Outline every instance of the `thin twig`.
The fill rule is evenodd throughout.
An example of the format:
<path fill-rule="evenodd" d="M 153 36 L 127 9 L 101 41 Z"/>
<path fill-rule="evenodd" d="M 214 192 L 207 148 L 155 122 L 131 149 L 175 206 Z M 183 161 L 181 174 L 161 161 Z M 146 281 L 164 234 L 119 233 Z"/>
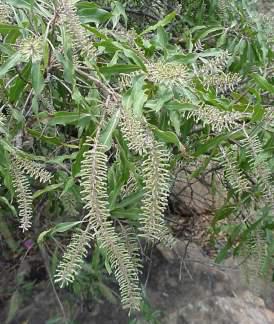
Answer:
<path fill-rule="evenodd" d="M 57 292 L 53 281 L 52 278 L 50 271 L 49 266 L 48 256 L 46 251 L 44 247 L 43 246 L 39 246 L 40 248 L 41 255 L 44 261 L 46 270 L 48 274 L 52 288 L 58 304 L 60 308 L 63 315 L 64 321 L 65 324 L 67 324 L 69 323 L 66 315 L 64 307 L 59 297 Z"/>
<path fill-rule="evenodd" d="M 107 86 L 101 81 L 95 77 L 85 72 L 78 68 L 76 68 L 76 72 L 89 80 L 95 83 L 98 88 L 102 91 L 105 97 L 109 97 L 110 96 L 116 101 L 118 101 L 120 99 L 120 95 L 113 90 L 110 86 Z"/>

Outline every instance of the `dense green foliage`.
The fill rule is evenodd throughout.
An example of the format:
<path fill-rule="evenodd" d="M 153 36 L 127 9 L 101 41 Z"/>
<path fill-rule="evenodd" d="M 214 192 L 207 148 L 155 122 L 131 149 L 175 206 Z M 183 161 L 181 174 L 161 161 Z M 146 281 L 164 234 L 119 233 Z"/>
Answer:
<path fill-rule="evenodd" d="M 93 268 L 92 277 L 98 280 L 103 265 L 119 284 L 123 306 L 130 310 L 139 310 L 142 295 L 138 277 L 141 266 L 139 251 L 140 240 L 171 245 L 174 241 L 164 219 L 173 175 L 178 167 L 192 163 L 197 166 L 193 178 L 209 171 L 227 196 L 222 207 L 217 211 L 211 230 L 217 238 L 219 232 L 226 233 L 227 243 L 216 258 L 221 262 L 231 250 L 235 255 L 244 256 L 249 281 L 253 286 L 261 278 L 272 278 L 271 268 L 273 251 L 273 228 L 274 112 L 273 108 L 274 82 L 272 76 L 274 59 L 272 26 L 270 20 L 251 11 L 248 1 L 207 1 L 203 0 L 166 2 L 154 1 L 151 7 L 149 1 L 140 2 L 52 0 L 8 0 L 0 2 L 0 32 L 2 40 L 0 47 L 0 155 L 0 211 L 7 225 L 0 227 L 0 233 L 6 240 L 9 249 L 16 250 L 16 240 L 24 235 L 38 241 L 41 248 L 51 246 L 55 252 L 50 252 L 55 279 L 62 287 L 73 282 L 75 291 L 90 283 L 81 271 L 91 264 Z M 61 247 L 69 236 L 73 235 L 63 254 Z M 89 250 L 95 257 L 90 261 Z M 24 233 L 18 233 L 16 224 Z M 61 259 L 56 266 L 56 256 Z M 79 273 L 79 282 L 74 282 Z"/>

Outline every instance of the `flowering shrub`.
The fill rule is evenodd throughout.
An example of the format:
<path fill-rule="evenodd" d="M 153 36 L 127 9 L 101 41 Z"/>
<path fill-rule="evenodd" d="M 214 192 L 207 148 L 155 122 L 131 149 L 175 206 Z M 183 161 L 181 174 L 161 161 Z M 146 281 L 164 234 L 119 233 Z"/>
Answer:
<path fill-rule="evenodd" d="M 64 253 L 57 252 L 61 259 L 56 268 L 55 282 L 62 287 L 72 283 L 88 260 L 89 250 L 103 258 L 108 273 L 113 273 L 120 287 L 122 305 L 129 310 L 139 310 L 142 295 L 138 277 L 141 267 L 139 252 L 139 240 L 165 244 L 172 247 L 174 240 L 165 218 L 173 175 L 179 164 L 197 162 L 196 176 L 206 171 L 209 163 L 216 165 L 215 176 L 219 176 L 227 196 L 223 207 L 217 211 L 212 228 L 214 232 L 225 231 L 229 240 L 216 259 L 220 262 L 231 249 L 236 254 L 245 256 L 248 280 L 256 284 L 256 278 L 270 277 L 273 249 L 273 131 L 274 123 L 272 101 L 274 92 L 273 69 L 273 37 L 270 24 L 255 16 L 245 1 L 186 1 L 167 4 L 155 2 L 150 11 L 144 12 L 147 3 L 93 2 L 68 0 L 36 1 L 7 0 L 0 3 L 0 31 L 2 42 L 0 49 L 0 84 L 1 98 L 0 127 L 0 151 L 1 211 L 13 232 L 15 219 L 24 235 L 31 235 L 42 247 L 50 237 L 56 239 L 60 233 L 72 232 L 71 240 Z M 39 220 L 39 231 L 31 229 L 41 204 L 51 213 Z M 149 14 L 148 25 L 136 17 Z M 14 205 L 18 211 L 12 220 L 8 210 L 14 211 Z"/>

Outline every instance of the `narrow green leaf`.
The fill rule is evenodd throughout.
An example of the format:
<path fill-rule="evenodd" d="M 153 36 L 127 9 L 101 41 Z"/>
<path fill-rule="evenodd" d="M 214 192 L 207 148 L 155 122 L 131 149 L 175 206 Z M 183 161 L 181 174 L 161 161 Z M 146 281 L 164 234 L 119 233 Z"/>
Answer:
<path fill-rule="evenodd" d="M 58 183 L 60 184 L 54 184 L 46 186 L 45 188 L 37 191 L 33 194 L 33 199 L 35 199 L 44 194 L 45 193 L 53 191 L 63 186 L 64 184 L 62 183 Z"/>
<path fill-rule="evenodd" d="M 143 191 L 138 191 L 138 192 L 130 194 L 129 196 L 124 199 L 119 203 L 115 204 L 111 209 L 111 212 L 113 212 L 119 209 L 120 209 L 124 208 L 129 207 L 141 201 L 142 198 L 144 193 Z"/>
<path fill-rule="evenodd" d="M 129 73 L 134 72 L 140 70 L 140 67 L 137 65 L 131 65 L 129 64 L 125 65 L 121 64 L 117 64 L 117 65 L 108 66 L 100 67 L 99 69 L 100 73 L 101 73 L 107 76 L 108 75 L 118 74 L 125 73 Z"/>
<path fill-rule="evenodd" d="M 128 91 L 125 95 L 123 99 L 123 104 L 125 105 L 126 109 L 132 109 L 133 113 L 136 117 L 140 117 L 142 116 L 143 108 L 144 105 L 147 100 L 148 96 L 145 94 L 144 85 L 144 76 L 138 76 L 134 78 L 133 85 L 130 91 Z"/>
<path fill-rule="evenodd" d="M 253 74 L 252 77 L 261 88 L 270 92 L 270 93 L 274 93 L 274 85 L 270 84 L 264 77 L 257 74 Z"/>
<path fill-rule="evenodd" d="M 199 145 L 194 155 L 197 157 L 203 154 L 216 147 L 221 143 L 226 140 L 229 136 L 228 134 L 224 135 L 220 135 L 213 138 L 212 138 L 205 143 Z"/>
<path fill-rule="evenodd" d="M 31 9 L 33 4 L 35 0 L 8 0 L 7 2 L 17 8 L 27 9 Z"/>
<path fill-rule="evenodd" d="M 140 35 L 142 36 L 143 35 L 151 32 L 156 30 L 160 27 L 163 27 L 169 24 L 174 20 L 176 16 L 176 11 L 172 12 L 165 17 L 154 25 L 149 27 L 143 31 Z"/>
<path fill-rule="evenodd" d="M 60 125 L 75 124 L 79 124 L 80 120 L 85 119 L 91 120 L 91 114 L 72 112 L 67 112 L 61 111 L 63 112 L 57 112 L 52 115 L 48 115 L 46 118 L 41 120 L 42 122 L 52 126 L 60 124 Z"/>
<path fill-rule="evenodd" d="M 170 101 L 170 102 L 165 104 L 165 108 L 172 111 L 181 111 L 179 110 L 185 111 L 189 111 L 197 109 L 197 106 L 194 105 L 190 103 L 182 103 L 178 101 Z"/>
<path fill-rule="evenodd" d="M 1 204 L 1 203 L 9 208 L 13 215 L 16 216 L 17 214 L 15 207 L 12 205 L 10 203 L 6 197 L 2 196 L 0 196 L 0 206 Z"/>
<path fill-rule="evenodd" d="M 23 300 L 22 296 L 19 292 L 18 290 L 15 290 L 11 297 L 9 301 L 9 304 L 7 316 L 5 323 L 6 324 L 8 324 L 12 322 L 15 318 L 18 313 L 18 312 L 22 305 Z"/>
<path fill-rule="evenodd" d="M 112 135 L 118 124 L 120 116 L 120 112 L 118 109 L 115 114 L 113 114 L 106 127 L 103 131 L 100 138 L 100 143 L 106 146 L 108 151 L 111 147 L 112 143 Z"/>
<path fill-rule="evenodd" d="M 109 262 L 107 258 L 105 258 L 105 267 L 109 275 L 113 274 L 112 273 L 112 270 Z"/>
<path fill-rule="evenodd" d="M 220 31 L 224 29 L 224 27 L 220 26 L 216 26 L 218 27 L 209 27 L 203 30 L 198 32 L 195 36 L 193 40 L 194 44 L 195 43 L 199 40 L 202 40 L 207 36 L 212 33 L 217 32 L 215 31 Z"/>
<path fill-rule="evenodd" d="M 44 86 L 44 82 L 43 77 L 41 70 L 41 66 L 39 62 L 34 62 L 36 63 L 32 63 L 31 73 L 32 79 L 32 86 L 34 90 L 36 96 L 38 96 L 42 91 Z"/>
<path fill-rule="evenodd" d="M 82 221 L 78 221 L 76 222 L 68 222 L 60 223 L 55 226 L 54 227 L 39 234 L 37 241 L 37 242 L 40 246 L 48 236 L 51 236 L 55 234 L 56 233 L 62 233 L 68 231 L 73 228 L 82 223 L 80 222 Z"/>
<path fill-rule="evenodd" d="M 6 73 L 20 62 L 21 62 L 22 58 L 21 54 L 18 52 L 16 52 L 0 67 L 0 77 L 3 77 Z"/>
<path fill-rule="evenodd" d="M 95 3 L 91 3 L 86 1 L 84 1 L 76 4 L 76 5 L 78 9 L 78 14 L 80 18 L 81 23 L 86 24 L 93 22 L 93 23 L 98 24 L 103 23 L 110 19 L 113 15 L 111 13 L 105 10 L 98 7 Z"/>
<path fill-rule="evenodd" d="M 1 24 L 0 25 L 0 34 L 5 35 L 10 32 L 13 31 L 19 31 L 20 29 L 19 27 L 15 25 Z"/>
<path fill-rule="evenodd" d="M 163 131 L 155 127 L 153 127 L 154 132 L 157 138 L 158 138 L 162 141 L 168 144 L 176 144 L 179 148 L 181 145 L 180 141 L 179 139 L 175 133 L 171 131 Z"/>

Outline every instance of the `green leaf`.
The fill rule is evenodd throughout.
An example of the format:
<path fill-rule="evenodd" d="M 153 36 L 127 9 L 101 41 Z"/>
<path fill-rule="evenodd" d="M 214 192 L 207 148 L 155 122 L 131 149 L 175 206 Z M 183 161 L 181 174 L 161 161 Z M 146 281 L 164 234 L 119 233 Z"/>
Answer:
<path fill-rule="evenodd" d="M 74 149 L 78 149 L 78 145 L 69 144 L 64 142 L 62 142 L 62 140 L 57 137 L 47 136 L 40 132 L 32 129 L 27 128 L 27 132 L 32 136 L 45 143 L 46 143 L 57 146 L 56 145 L 72 148 Z"/>
<path fill-rule="evenodd" d="M 111 212 L 112 218 L 123 219 L 127 220 L 128 221 L 138 221 L 140 216 L 139 216 L 141 212 L 139 208 L 132 208 L 132 207 L 129 209 L 116 209 Z"/>
<path fill-rule="evenodd" d="M 194 44 L 195 43 L 199 40 L 202 40 L 211 33 L 213 33 L 217 31 L 221 31 L 225 28 L 221 26 L 215 26 L 213 27 L 208 27 L 198 32 L 195 36 L 193 40 Z"/>
<path fill-rule="evenodd" d="M 112 270 L 109 262 L 107 258 L 105 258 L 105 267 L 109 275 L 113 274 L 112 273 Z"/>
<path fill-rule="evenodd" d="M 155 97 L 152 99 L 146 102 L 145 107 L 148 108 L 149 108 L 157 112 L 158 112 L 162 109 L 166 102 L 170 101 L 174 96 L 174 95 L 171 89 L 169 89 L 164 86 L 160 85 Z"/>
<path fill-rule="evenodd" d="M 168 62 L 177 62 L 183 64 L 191 64 L 196 62 L 199 57 L 199 54 L 189 53 L 187 54 L 177 54 L 173 56 L 168 59 Z"/>
<path fill-rule="evenodd" d="M 36 96 L 38 96 L 42 91 L 44 86 L 44 82 L 43 77 L 41 70 L 41 66 L 39 62 L 32 64 L 31 72 L 32 80 L 32 86 L 34 90 Z"/>
<path fill-rule="evenodd" d="M 78 222 L 68 222 L 60 223 L 55 226 L 54 227 L 39 234 L 37 241 L 37 242 L 40 246 L 45 240 L 48 236 L 51 236 L 55 234 L 56 233 L 61 233 L 66 232 L 73 228 L 82 223 L 81 221 L 76 221 Z"/>
<path fill-rule="evenodd" d="M 29 80 L 30 76 L 31 68 L 31 64 L 29 63 L 21 70 L 21 74 L 11 83 L 11 85 L 9 93 L 9 97 L 12 103 L 19 99 L 22 94 L 23 96 L 24 91 L 26 90 L 25 88 L 26 84 L 25 80 Z"/>
<path fill-rule="evenodd" d="M 221 250 L 218 254 L 216 258 L 215 257 L 215 262 L 217 263 L 221 263 L 228 255 L 229 250 L 231 249 L 234 243 L 234 241 L 238 236 L 240 233 L 242 228 L 242 224 L 237 224 L 233 230 L 233 231 L 230 237 L 229 238 L 228 242 L 226 244 Z"/>
<path fill-rule="evenodd" d="M 126 14 L 124 5 L 123 5 L 118 1 L 113 1 L 112 20 L 113 28 L 114 30 L 119 22 L 120 22 L 121 18 L 122 16 L 123 18 L 126 26 L 127 24 L 127 16 Z"/>
<path fill-rule="evenodd" d="M 56 137 L 52 137 L 46 136 L 39 132 L 35 130 L 31 129 L 28 128 L 27 131 L 29 134 L 38 139 L 46 143 L 54 145 L 60 145 L 62 143 L 61 140 Z"/>
<path fill-rule="evenodd" d="M 119 120 L 120 116 L 120 112 L 118 109 L 113 115 L 109 121 L 105 129 L 102 133 L 100 137 L 100 143 L 106 146 L 108 151 L 111 147 L 112 143 L 112 135 L 114 131 L 117 127 Z"/>
<path fill-rule="evenodd" d="M 157 138 L 164 142 L 168 144 L 176 144 L 180 149 L 181 143 L 179 139 L 175 133 L 171 131 L 163 131 L 159 129 L 154 126 L 152 126 L 154 132 Z"/>
<path fill-rule="evenodd" d="M 75 161 L 72 165 L 72 174 L 74 177 L 79 176 L 80 171 L 81 167 L 81 164 L 83 157 L 84 152 L 88 150 L 88 147 L 86 145 L 82 145 L 76 157 Z"/>
<path fill-rule="evenodd" d="M 53 191 L 63 186 L 64 184 L 62 183 L 58 183 L 60 184 L 54 184 L 46 186 L 45 188 L 37 191 L 33 194 L 33 199 L 35 199 L 44 194 L 45 193 Z"/>
<path fill-rule="evenodd" d="M 110 76 L 114 74 L 129 73 L 134 72 L 140 70 L 140 67 L 137 65 L 132 65 L 128 64 L 126 65 L 120 64 L 116 64 L 116 65 L 100 67 L 99 69 L 100 73 L 101 73 L 107 76 Z"/>
<path fill-rule="evenodd" d="M 23 299 L 21 295 L 18 290 L 15 290 L 15 291 L 12 295 L 9 301 L 9 306 L 7 316 L 7 320 L 6 318 L 5 324 L 8 324 L 12 322 L 15 318 L 18 313 L 18 312 L 22 305 Z"/>
<path fill-rule="evenodd" d="M 108 12 L 104 10 L 100 9 L 92 8 L 88 8 L 90 9 L 81 9 L 78 11 L 81 23 L 86 24 L 93 22 L 93 23 L 100 24 L 105 22 L 111 18 L 112 17 L 111 13 Z"/>
<path fill-rule="evenodd" d="M 104 282 L 98 281 L 97 284 L 97 286 L 99 290 L 101 295 L 112 304 L 117 304 L 117 300 L 112 289 L 103 283 Z"/>
<path fill-rule="evenodd" d="M 229 135 L 230 134 L 225 134 L 227 135 L 220 135 L 210 139 L 205 143 L 199 145 L 194 155 L 197 157 L 207 152 L 212 149 L 217 147 L 219 144 L 228 139 Z"/>
<path fill-rule="evenodd" d="M 219 49 L 211 48 L 206 50 L 205 50 L 197 55 L 199 55 L 199 57 L 214 57 L 218 56 L 223 53 L 223 51 Z"/>
<path fill-rule="evenodd" d="M 155 25 L 151 26 L 146 29 L 140 34 L 141 36 L 145 34 L 149 33 L 156 30 L 160 27 L 163 27 L 169 24 L 174 20 L 176 16 L 176 12 L 174 11 L 169 14 L 157 23 Z"/>
<path fill-rule="evenodd" d="M 139 191 L 131 194 L 120 202 L 113 205 L 115 206 L 111 207 L 111 212 L 115 212 L 116 210 L 124 208 L 133 206 L 135 204 L 140 202 L 143 196 L 144 192 L 143 191 Z"/>
<path fill-rule="evenodd" d="M 143 70 L 145 71 L 146 69 L 142 59 L 138 56 L 137 55 L 135 52 L 129 49 L 123 48 L 122 50 L 126 57 L 130 58 L 133 62 L 134 63 L 138 66 Z M 133 70 L 132 72 L 134 72 Z"/>
<path fill-rule="evenodd" d="M 19 27 L 15 25 L 1 24 L 0 25 L 0 34 L 5 35 L 12 31 L 20 31 L 20 28 Z"/>
<path fill-rule="evenodd" d="M 62 196 L 70 190 L 75 184 L 74 178 L 72 177 L 70 177 L 70 179 L 69 177 L 65 183 L 65 185 L 61 195 L 60 194 L 60 198 L 62 198 Z"/>
<path fill-rule="evenodd" d="M 143 107 L 148 97 L 145 93 L 144 86 L 144 76 L 138 76 L 134 78 L 133 83 L 132 89 L 124 96 L 123 101 L 124 106 L 125 105 L 126 109 L 132 109 L 133 113 L 136 117 L 142 117 Z"/>
<path fill-rule="evenodd" d="M 48 115 L 46 119 L 43 119 L 41 120 L 42 122 L 52 126 L 54 125 L 58 125 L 79 124 L 81 120 L 87 120 L 88 123 L 91 119 L 91 114 L 72 112 L 67 112 L 61 111 L 63 112 L 57 112 L 52 115 Z"/>
<path fill-rule="evenodd" d="M 274 94 L 274 85 L 270 84 L 265 78 L 257 74 L 253 74 L 252 77 L 261 88 L 268 91 L 273 94 Z"/>
<path fill-rule="evenodd" d="M 21 54 L 18 52 L 16 52 L 0 67 L 0 77 L 2 77 L 11 69 L 19 63 L 21 62 L 22 58 Z"/>
<path fill-rule="evenodd" d="M 10 203 L 6 197 L 2 196 L 0 196 L 0 206 L 1 204 L 1 203 L 8 207 L 14 216 L 18 215 L 17 214 L 17 212 L 14 206 L 10 204 Z"/>
<path fill-rule="evenodd" d="M 182 103 L 178 101 L 170 101 L 170 102 L 165 104 L 165 108 L 172 111 L 181 111 L 179 110 L 186 111 L 191 111 L 197 109 L 197 106 L 193 105 L 195 104 L 187 103 Z"/>
<path fill-rule="evenodd" d="M 180 114 L 178 112 L 174 111 L 170 111 L 170 120 L 171 124 L 174 128 L 178 137 L 179 136 L 181 135 L 181 125 Z"/>
<path fill-rule="evenodd" d="M 10 4 L 17 8 L 27 9 L 31 9 L 32 6 L 35 0 L 9 0 L 5 1 L 9 4 Z"/>
<path fill-rule="evenodd" d="M 233 205 L 225 205 L 218 210 L 216 212 L 212 223 L 213 227 L 221 220 L 226 219 L 228 217 L 237 210 L 235 206 Z"/>
<path fill-rule="evenodd" d="M 86 24 L 93 22 L 93 23 L 98 24 L 104 23 L 112 17 L 111 13 L 103 9 L 99 8 L 96 4 L 85 1 L 84 1 L 76 4 L 76 5 L 78 9 L 78 14 L 80 18 L 81 23 Z"/>
<path fill-rule="evenodd" d="M 225 259 L 228 255 L 228 253 L 232 246 L 232 244 L 227 243 L 219 252 L 215 259 L 215 262 L 219 264 L 220 263 L 225 260 Z"/>
<path fill-rule="evenodd" d="M 157 30 L 157 33 L 156 42 L 159 46 L 159 47 L 164 49 L 167 48 L 169 39 L 169 35 L 164 29 L 161 25 Z"/>
<path fill-rule="evenodd" d="M 261 121 L 263 118 L 265 113 L 265 109 L 261 106 L 256 105 L 254 108 L 254 110 L 252 116 L 252 121 L 255 122 Z"/>

